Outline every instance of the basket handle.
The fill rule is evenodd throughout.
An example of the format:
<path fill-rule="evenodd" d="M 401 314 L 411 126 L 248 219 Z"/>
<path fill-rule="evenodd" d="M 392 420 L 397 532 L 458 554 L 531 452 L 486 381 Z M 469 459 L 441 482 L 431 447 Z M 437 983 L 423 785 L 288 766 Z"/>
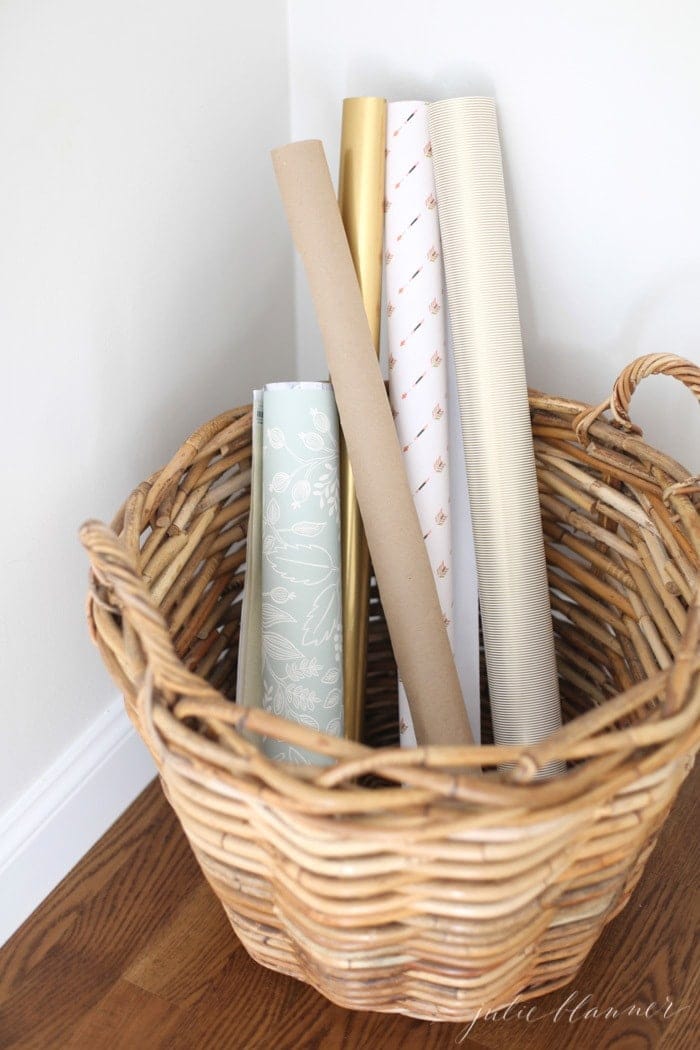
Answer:
<path fill-rule="evenodd" d="M 659 353 L 640 356 L 624 368 L 615 381 L 609 398 L 596 407 L 586 409 L 577 415 L 573 425 L 580 442 L 584 445 L 588 443 L 588 432 L 591 425 L 606 411 L 610 411 L 616 424 L 625 431 L 641 434 L 641 428 L 632 422 L 629 417 L 629 404 L 634 391 L 643 379 L 652 375 L 665 375 L 676 379 L 684 384 L 700 402 L 700 368 L 692 362 L 676 355 Z"/>
<path fill-rule="evenodd" d="M 87 551 L 93 575 L 113 593 L 122 613 L 133 628 L 142 647 L 152 674 L 154 686 L 185 695 L 210 698 L 219 695 L 214 689 L 187 669 L 177 657 L 164 619 L 136 567 L 133 557 L 113 530 L 108 526 L 96 520 L 84 522 L 79 532 L 80 541 Z M 148 690 L 151 697 L 155 690 Z"/>

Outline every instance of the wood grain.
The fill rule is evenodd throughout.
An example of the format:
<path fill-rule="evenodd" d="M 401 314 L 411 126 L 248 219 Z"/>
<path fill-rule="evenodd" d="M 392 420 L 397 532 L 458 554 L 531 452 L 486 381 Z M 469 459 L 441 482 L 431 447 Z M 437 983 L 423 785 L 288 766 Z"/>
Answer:
<path fill-rule="evenodd" d="M 379 1047 L 425 1050 L 460 1046 L 468 1050 L 507 1047 L 530 1050 L 687 1050 L 694 1045 L 699 1020 L 700 964 L 697 930 L 700 900 L 694 810 L 700 779 L 698 768 L 686 782 L 628 907 L 609 925 L 577 977 L 569 986 L 531 1003 L 531 1019 L 503 1016 L 476 1022 L 467 1035 L 467 1025 L 430 1023 L 401 1016 L 354 1012 L 331 1005 L 312 988 L 253 963 L 233 934 L 221 907 L 197 867 L 185 837 L 155 781 L 0 951 L 0 1048 L 147 1050 L 306 1048 L 313 1050 L 375 1050 Z M 641 1013 L 653 1003 L 666 1004 L 673 1001 L 667 1016 L 582 1017 L 584 1009 L 635 1008 Z M 588 995 L 585 1007 L 570 1011 Z"/>

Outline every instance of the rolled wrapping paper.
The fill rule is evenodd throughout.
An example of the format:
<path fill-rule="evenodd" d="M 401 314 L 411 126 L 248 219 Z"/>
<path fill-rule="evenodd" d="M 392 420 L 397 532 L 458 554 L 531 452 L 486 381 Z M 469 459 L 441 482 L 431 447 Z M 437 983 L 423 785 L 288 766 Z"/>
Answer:
<path fill-rule="evenodd" d="M 251 455 L 251 501 L 248 524 L 246 548 L 246 571 L 241 613 L 236 689 L 236 701 L 246 706 L 262 707 L 261 612 L 262 529 L 262 475 L 263 467 L 262 454 L 263 432 L 263 390 L 255 390 L 253 394 L 253 405 Z M 258 735 L 246 731 L 248 738 L 259 744 Z"/>
<path fill-rule="evenodd" d="M 458 477 L 463 491 L 459 516 L 455 516 L 451 493 L 453 451 L 450 434 L 450 413 L 458 420 L 459 406 L 449 403 L 446 316 L 443 285 L 441 246 L 425 101 L 404 101 L 388 104 L 387 117 L 384 251 L 390 400 L 406 470 L 456 664 L 474 738 L 480 740 L 478 592 L 461 438 L 455 448 L 459 455 Z M 399 682 L 399 721 L 401 746 L 415 746 L 415 735 L 403 682 Z M 467 612 L 460 603 L 460 619 L 455 614 L 455 588 L 472 608 Z M 459 559 L 461 575 L 455 576 L 455 558 Z"/>
<path fill-rule="evenodd" d="M 454 603 L 454 650 L 456 664 L 475 742 L 481 743 L 480 648 L 480 631 L 478 581 L 466 466 L 462 438 L 458 395 L 449 321 L 449 310 L 446 309 L 448 392 L 449 457 L 450 465 L 450 501 L 452 510 L 453 538 L 452 556 L 454 579 L 453 593 Z"/>
<path fill-rule="evenodd" d="M 543 739 L 561 725 L 556 662 L 526 381 L 495 107 L 492 99 L 464 98 L 429 104 L 428 111 L 465 454 L 469 467 L 469 488 L 476 549 L 483 632 L 495 737 L 498 744 L 532 743 Z"/>
<path fill-rule="evenodd" d="M 380 329 L 386 100 L 377 98 L 346 98 L 343 104 L 338 198 L 341 214 L 377 356 L 379 352 Z M 355 492 L 354 478 L 341 432 L 341 513 L 342 533 L 343 655 L 345 730 L 347 738 L 361 740 L 366 675 L 370 569 L 369 553 Z"/>
<path fill-rule="evenodd" d="M 308 140 L 273 151 L 273 163 L 290 229 L 306 271 L 323 340 L 338 409 L 355 477 L 356 491 L 399 672 L 406 688 L 418 744 L 463 744 L 472 742 L 469 725 L 430 567 L 402 461 L 391 412 L 322 145 Z"/>
<path fill-rule="evenodd" d="M 324 383 L 269 384 L 264 391 L 261 610 L 263 708 L 318 731 L 338 736 L 343 734 L 342 619 L 340 566 L 339 431 L 335 402 L 330 384 Z M 325 763 L 323 756 L 269 737 L 263 740 L 263 750 L 272 758 L 297 763 Z"/>

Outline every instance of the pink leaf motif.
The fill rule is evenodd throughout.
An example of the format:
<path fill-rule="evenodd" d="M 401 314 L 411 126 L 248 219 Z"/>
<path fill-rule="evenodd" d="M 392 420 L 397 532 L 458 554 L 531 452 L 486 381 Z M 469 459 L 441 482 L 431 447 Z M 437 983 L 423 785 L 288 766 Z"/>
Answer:
<path fill-rule="evenodd" d="M 432 415 L 435 420 L 438 420 L 442 418 L 444 414 L 444 410 L 438 402 L 434 407 L 432 411 Z"/>
<path fill-rule="evenodd" d="M 430 361 L 433 367 L 438 367 L 442 361 L 442 358 L 439 351 L 435 351 L 431 357 Z"/>
<path fill-rule="evenodd" d="M 447 520 L 447 516 L 441 508 L 435 515 L 435 520 L 436 524 L 440 526 L 444 524 Z"/>
<path fill-rule="evenodd" d="M 437 298 L 433 298 L 429 305 L 429 310 L 431 314 L 435 315 L 439 313 L 441 308 Z"/>
<path fill-rule="evenodd" d="M 443 560 L 438 566 L 436 570 L 436 574 L 441 579 L 445 577 L 449 571 L 447 566 Z"/>
<path fill-rule="evenodd" d="M 435 262 L 439 258 L 439 254 L 433 245 L 427 253 L 427 259 L 431 262 Z"/>
<path fill-rule="evenodd" d="M 434 194 L 430 194 L 425 200 L 425 204 L 428 210 L 432 210 L 436 207 L 437 203 L 436 199 Z"/>
<path fill-rule="evenodd" d="M 434 469 L 437 473 L 441 473 L 445 469 L 446 465 L 445 461 L 443 460 L 441 456 L 438 456 L 434 462 Z"/>

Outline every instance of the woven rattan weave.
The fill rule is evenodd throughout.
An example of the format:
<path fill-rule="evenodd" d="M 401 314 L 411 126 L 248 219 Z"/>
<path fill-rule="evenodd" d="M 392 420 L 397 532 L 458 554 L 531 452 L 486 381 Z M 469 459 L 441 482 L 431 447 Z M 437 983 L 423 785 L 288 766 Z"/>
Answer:
<path fill-rule="evenodd" d="M 656 372 L 674 375 L 700 396 L 700 369 L 672 355 L 651 355 L 629 365 L 615 384 L 611 400 L 598 408 L 532 391 L 530 399 L 565 724 L 558 734 L 538 746 L 398 749 L 395 668 L 377 593 L 372 593 L 364 744 L 318 736 L 308 729 L 233 702 L 249 501 L 251 415 L 248 407 L 227 412 L 192 434 L 166 467 L 135 489 L 111 526 L 88 522 L 80 534 L 93 564 L 87 614 L 93 637 L 160 772 L 162 783 L 208 880 L 249 953 L 263 964 L 308 982 L 339 1005 L 433 1019 L 469 1020 L 478 1010 L 544 994 L 570 981 L 604 926 L 627 902 L 700 742 L 699 486 L 680 466 L 645 443 L 628 420 L 628 401 L 639 379 Z M 286 767 L 272 763 L 254 746 L 252 733 L 270 733 L 329 756 L 327 765 Z M 556 758 L 568 761 L 566 775 L 538 781 L 537 772 Z M 483 697 L 484 738 L 489 741 L 488 702 Z"/>

